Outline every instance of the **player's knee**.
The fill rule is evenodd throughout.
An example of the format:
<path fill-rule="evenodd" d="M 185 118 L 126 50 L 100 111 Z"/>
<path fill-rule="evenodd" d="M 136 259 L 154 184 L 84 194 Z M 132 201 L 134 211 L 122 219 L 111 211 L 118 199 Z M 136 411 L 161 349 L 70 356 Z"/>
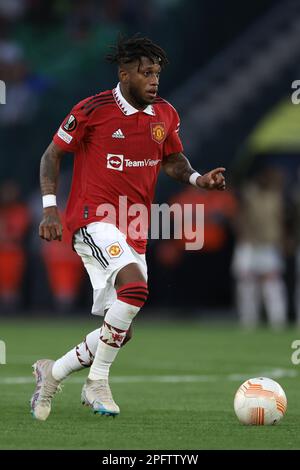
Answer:
<path fill-rule="evenodd" d="M 137 313 L 139 310 L 145 303 L 148 297 L 149 292 L 148 291 L 148 287 L 146 282 L 134 282 L 128 283 L 123 285 L 117 289 L 117 299 L 127 304 L 129 309 L 131 307 L 133 311 L 132 313 Z"/>

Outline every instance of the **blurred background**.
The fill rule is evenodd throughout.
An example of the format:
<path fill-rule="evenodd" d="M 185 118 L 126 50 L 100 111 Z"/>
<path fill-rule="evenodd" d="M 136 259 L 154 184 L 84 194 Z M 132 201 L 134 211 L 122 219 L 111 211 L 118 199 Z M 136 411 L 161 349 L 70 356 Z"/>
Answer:
<path fill-rule="evenodd" d="M 291 324 L 300 324 L 300 105 L 293 104 L 291 97 L 297 90 L 293 82 L 300 78 L 300 1 L 253 0 L 249 2 L 199 0 L 0 0 L 0 79 L 6 82 L 6 104 L 0 104 L 0 314 L 5 319 L 17 315 L 73 318 L 89 314 L 92 302 L 92 289 L 79 259 L 66 243 L 39 241 L 38 226 L 42 215 L 39 176 L 40 159 L 61 121 L 76 102 L 100 91 L 113 88 L 117 82 L 116 69 L 104 62 L 104 54 L 120 33 L 147 35 L 167 51 L 171 63 L 161 76 L 160 95 L 176 106 L 181 118 L 181 134 L 186 154 L 195 168 L 202 173 L 216 166 L 226 166 L 228 185 L 227 192 L 206 193 L 180 185 L 161 175 L 157 186 L 156 202 L 205 203 L 205 240 L 203 250 L 184 251 L 185 240 L 149 240 L 148 256 L 150 294 L 144 317 L 234 319 L 247 328 L 263 323 L 278 328 Z M 72 171 L 72 156 L 68 155 L 63 161 L 58 200 L 62 214 L 67 199 Z"/>

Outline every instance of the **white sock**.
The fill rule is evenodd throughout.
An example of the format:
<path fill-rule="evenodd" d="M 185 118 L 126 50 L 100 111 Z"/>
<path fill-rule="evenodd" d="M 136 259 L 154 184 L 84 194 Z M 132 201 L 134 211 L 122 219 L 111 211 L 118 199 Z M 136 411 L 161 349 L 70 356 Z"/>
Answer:
<path fill-rule="evenodd" d="M 52 369 L 52 374 L 55 380 L 61 381 L 67 377 L 71 373 L 82 369 L 90 366 L 92 362 L 96 352 L 100 335 L 100 327 L 87 335 L 84 341 L 80 343 L 55 362 Z"/>
<path fill-rule="evenodd" d="M 129 304 L 119 300 L 116 300 L 110 308 L 105 316 L 105 320 L 101 329 L 100 337 L 95 357 L 88 376 L 90 380 L 108 379 L 110 367 L 115 359 L 124 340 L 127 332 L 134 318 L 140 309 L 141 308 Z"/>
<path fill-rule="evenodd" d="M 237 308 L 240 319 L 242 325 L 246 327 L 256 327 L 259 321 L 260 305 L 260 292 L 259 285 L 255 278 L 249 278 L 237 280 L 236 287 L 236 296 Z"/>
<path fill-rule="evenodd" d="M 287 319 L 287 294 L 285 285 L 281 278 L 275 278 L 273 279 L 269 279 L 262 282 L 262 291 L 264 299 L 266 311 L 269 323 L 272 327 L 277 328 L 283 327 L 286 323 Z"/>

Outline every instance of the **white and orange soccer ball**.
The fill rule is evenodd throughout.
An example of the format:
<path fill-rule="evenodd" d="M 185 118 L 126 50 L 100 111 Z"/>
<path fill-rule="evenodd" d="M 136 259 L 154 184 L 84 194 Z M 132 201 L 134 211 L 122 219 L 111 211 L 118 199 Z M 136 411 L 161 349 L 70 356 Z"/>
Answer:
<path fill-rule="evenodd" d="M 263 377 L 258 378 L 252 378 L 245 381 L 239 388 L 236 393 L 234 400 L 234 409 L 238 419 L 242 424 L 251 425 L 273 425 L 279 422 L 285 414 L 287 407 L 287 399 L 284 391 L 280 385 L 275 381 L 271 379 Z"/>

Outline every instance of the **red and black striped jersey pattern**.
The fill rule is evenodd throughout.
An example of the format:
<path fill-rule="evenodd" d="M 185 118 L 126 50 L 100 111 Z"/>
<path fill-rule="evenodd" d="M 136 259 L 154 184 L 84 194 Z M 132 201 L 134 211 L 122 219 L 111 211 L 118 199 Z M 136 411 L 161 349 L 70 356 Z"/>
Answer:
<path fill-rule="evenodd" d="M 85 115 L 89 116 L 91 113 L 101 106 L 104 106 L 111 105 L 115 104 L 115 101 L 111 91 L 99 93 L 86 101 L 81 107 L 81 109 Z"/>

